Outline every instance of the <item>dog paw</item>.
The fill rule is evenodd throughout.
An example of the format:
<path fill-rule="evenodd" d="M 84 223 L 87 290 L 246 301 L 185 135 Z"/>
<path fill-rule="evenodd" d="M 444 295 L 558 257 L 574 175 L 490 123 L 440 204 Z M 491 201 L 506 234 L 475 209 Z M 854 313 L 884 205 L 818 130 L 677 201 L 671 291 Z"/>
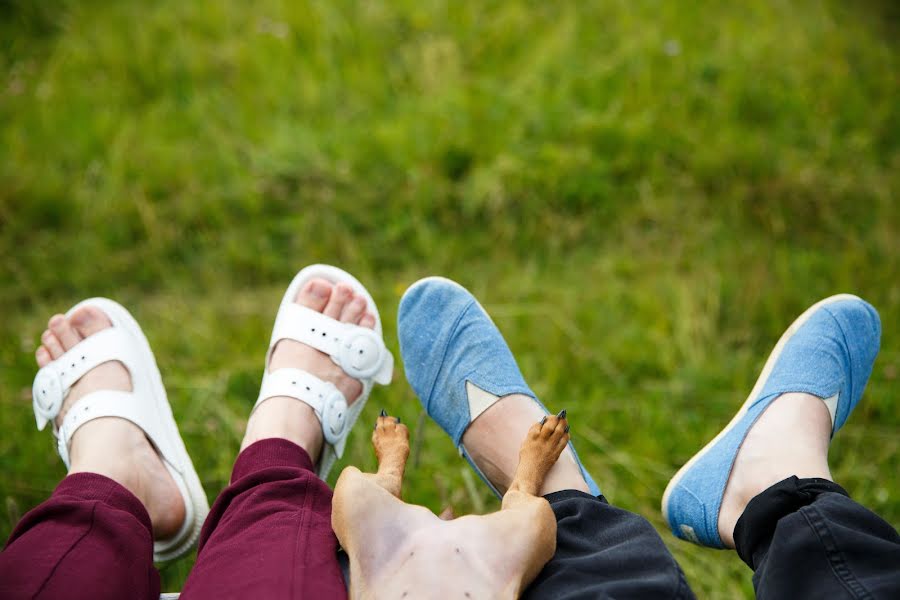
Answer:
<path fill-rule="evenodd" d="M 377 419 L 372 437 L 372 441 L 379 463 L 389 457 L 406 459 L 409 453 L 409 433 L 407 427 L 401 423 L 400 418 L 390 416 L 383 410 Z"/>
<path fill-rule="evenodd" d="M 548 470 L 553 466 L 568 443 L 570 438 L 569 433 L 569 426 L 564 408 L 559 414 L 546 416 L 539 422 L 532 425 L 527 434 L 520 451 L 520 460 L 543 466 Z"/>

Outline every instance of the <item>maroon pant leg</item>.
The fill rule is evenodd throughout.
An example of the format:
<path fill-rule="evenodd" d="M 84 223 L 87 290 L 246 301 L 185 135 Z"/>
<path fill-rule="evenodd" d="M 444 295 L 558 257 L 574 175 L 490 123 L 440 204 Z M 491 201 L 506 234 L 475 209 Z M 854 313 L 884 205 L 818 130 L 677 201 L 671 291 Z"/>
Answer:
<path fill-rule="evenodd" d="M 346 589 L 336 556 L 337 540 L 331 528 L 331 489 L 316 475 L 309 455 L 297 445 L 286 440 L 273 438 L 259 441 L 246 448 L 237 458 L 229 485 L 216 500 L 201 532 L 197 562 L 188 578 L 181 596 L 183 600 L 241 598 L 304 598 L 322 600 L 346 598 Z"/>
<path fill-rule="evenodd" d="M 26 514 L 17 525 L 0 557 L 0 597 L 5 600 L 32 599 L 57 599 L 88 600 L 133 598 L 140 600 L 158 600 L 160 591 L 160 576 L 153 566 L 153 542 L 150 518 L 140 501 L 128 490 L 106 476 L 90 473 L 77 473 L 64 478 L 48 500 Z"/>

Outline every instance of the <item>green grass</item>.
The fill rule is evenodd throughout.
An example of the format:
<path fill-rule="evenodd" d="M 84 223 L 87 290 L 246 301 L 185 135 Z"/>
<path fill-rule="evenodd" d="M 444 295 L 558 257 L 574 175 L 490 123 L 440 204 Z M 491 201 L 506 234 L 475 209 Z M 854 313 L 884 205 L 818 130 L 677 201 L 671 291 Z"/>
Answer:
<path fill-rule="evenodd" d="M 733 413 L 753 383 L 769 349 L 794 316 L 821 296 L 846 291 L 864 296 L 880 310 L 884 326 L 882 348 L 864 400 L 832 447 L 832 467 L 839 483 L 894 525 L 900 524 L 900 276 L 900 69 L 898 11 L 890 2 L 496 2 L 380 1 L 232 2 L 34 2 L 3 0 L 0 4 L 0 298 L 6 316 L 0 323 L 0 539 L 26 511 L 44 499 L 65 473 L 46 432 L 36 432 L 29 402 L 34 350 L 47 317 L 90 295 L 111 295 L 133 310 L 154 347 L 183 433 L 211 500 L 225 484 L 259 383 L 270 328 L 283 288 L 298 268 L 318 261 L 343 265 L 369 286 L 383 313 L 387 343 L 397 353 L 395 311 L 402 290 L 422 275 L 441 274 L 457 279 L 479 296 L 506 336 L 530 382 L 551 408 L 569 408 L 575 443 L 610 501 L 646 516 L 660 529 L 701 598 L 751 597 L 750 572 L 733 554 L 699 549 L 666 534 L 657 508 L 667 480 Z M 418 451 L 408 473 L 407 499 L 437 509 L 452 503 L 457 514 L 499 506 L 472 478 L 446 436 L 426 418 L 398 369 L 395 385 L 375 391 L 361 419 L 369 423 L 382 405 L 412 425 Z M 374 465 L 367 437 L 356 433 L 341 464 Z M 163 569 L 164 589 L 179 590 L 194 558 L 186 558 Z"/>

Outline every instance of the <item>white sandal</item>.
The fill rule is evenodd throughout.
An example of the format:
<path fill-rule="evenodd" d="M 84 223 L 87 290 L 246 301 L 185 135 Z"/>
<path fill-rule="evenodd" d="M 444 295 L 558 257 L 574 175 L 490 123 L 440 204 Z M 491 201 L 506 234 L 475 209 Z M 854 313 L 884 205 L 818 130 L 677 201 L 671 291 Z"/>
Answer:
<path fill-rule="evenodd" d="M 53 433 L 57 440 L 57 450 L 66 467 L 70 469 L 69 446 L 73 434 L 79 427 L 96 418 L 117 417 L 131 421 L 143 431 L 154 447 L 179 488 L 185 504 L 185 521 L 176 535 L 169 539 L 154 542 L 154 560 L 160 562 L 174 559 L 190 550 L 197 540 L 208 509 L 207 497 L 182 440 L 172 413 L 153 353 L 139 325 L 126 309 L 114 301 L 103 298 L 93 298 L 81 302 L 68 311 L 67 317 L 83 306 L 91 306 L 103 311 L 112 322 L 112 326 L 86 338 L 64 354 L 38 371 L 33 385 L 33 405 L 38 429 L 43 430 L 49 422 L 53 424 Z M 58 429 L 54 422 L 72 386 L 83 376 L 98 365 L 110 361 L 120 361 L 130 373 L 133 391 L 99 390 L 87 394 L 71 406 Z"/>
<path fill-rule="evenodd" d="M 323 428 L 324 436 L 324 447 L 316 469 L 320 478 L 326 478 L 335 461 L 342 456 L 348 434 L 362 410 L 375 383 L 386 385 L 391 382 L 393 371 L 393 358 L 383 341 L 381 320 L 373 299 L 364 286 L 350 274 L 336 267 L 325 265 L 312 265 L 303 269 L 295 276 L 284 295 L 276 319 L 267 354 L 260 394 L 254 409 L 267 399 L 278 396 L 292 397 L 312 407 Z M 367 309 L 375 318 L 375 330 L 348 323 L 340 322 L 321 313 L 297 304 L 295 299 L 302 286 L 315 277 L 332 282 L 348 284 L 367 301 Z M 300 369 L 282 368 L 269 373 L 268 366 L 274 346 L 282 339 L 290 339 L 312 347 L 328 355 L 347 375 L 360 381 L 363 389 L 358 399 L 349 406 L 345 397 L 334 385 Z"/>

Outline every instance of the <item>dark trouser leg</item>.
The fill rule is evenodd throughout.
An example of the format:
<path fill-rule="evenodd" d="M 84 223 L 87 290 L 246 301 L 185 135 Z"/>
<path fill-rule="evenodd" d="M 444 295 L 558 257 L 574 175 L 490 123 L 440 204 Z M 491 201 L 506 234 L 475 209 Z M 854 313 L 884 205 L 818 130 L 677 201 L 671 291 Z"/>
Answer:
<path fill-rule="evenodd" d="M 331 489 L 314 473 L 314 466 L 304 450 L 292 442 L 273 438 L 253 443 L 240 454 L 234 466 L 231 482 L 215 502 L 202 530 L 197 562 L 187 581 L 181 600 L 241 598 L 314 598 L 319 599 L 346 598 L 346 589 L 336 556 L 337 540 L 331 529 Z"/>
<path fill-rule="evenodd" d="M 658 534 L 646 519 L 622 509 L 609 505 L 602 496 L 598 498 L 579 491 L 569 490 L 546 495 L 557 518 L 557 549 L 555 555 L 522 596 L 528 599 L 563 599 L 636 598 L 693 598 L 682 571 Z"/>
<path fill-rule="evenodd" d="M 26 514 L 15 528 L 0 558 L 0 598 L 12 600 L 25 599 L 112 599 L 131 598 L 147 600 L 158 599 L 160 591 L 159 575 L 153 566 L 153 542 L 150 518 L 140 501 L 124 487 L 105 476 L 89 473 L 78 473 L 67 477 L 60 483 L 48 500 Z"/>
<path fill-rule="evenodd" d="M 900 598 L 900 537 L 895 529 L 872 512 L 850 499 L 846 491 L 835 483 L 822 479 L 801 479 L 791 477 L 774 485 L 751 500 L 735 528 L 735 541 L 739 555 L 755 572 L 753 580 L 758 599 L 788 598 L 794 600 L 799 598 L 860 599 Z"/>

